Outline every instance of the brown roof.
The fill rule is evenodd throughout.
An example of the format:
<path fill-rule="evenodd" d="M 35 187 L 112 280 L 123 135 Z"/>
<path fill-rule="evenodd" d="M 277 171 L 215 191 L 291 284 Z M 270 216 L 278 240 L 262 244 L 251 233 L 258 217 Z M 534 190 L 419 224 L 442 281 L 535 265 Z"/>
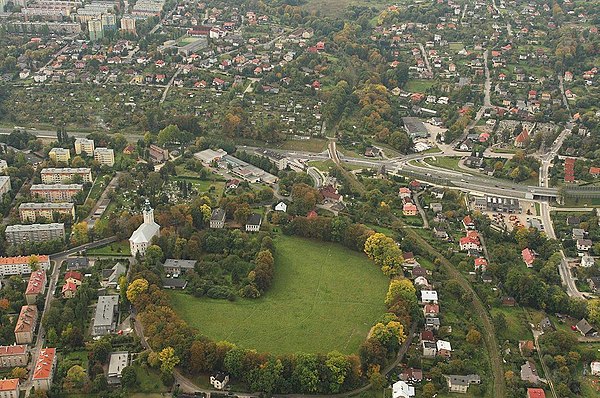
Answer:
<path fill-rule="evenodd" d="M 45 271 L 36 271 L 31 274 L 26 290 L 25 294 L 28 295 L 34 294 L 38 294 L 42 291 L 45 286 L 46 282 L 46 276 Z"/>
<path fill-rule="evenodd" d="M 25 354 L 27 351 L 27 346 L 25 345 L 11 345 L 9 346 L 0 346 L 0 357 L 4 356 L 8 356 Z"/>
<path fill-rule="evenodd" d="M 13 391 L 18 389 L 19 385 L 19 379 L 3 379 L 1 380 L 0 381 L 0 391 L 4 392 L 5 391 Z"/>
<path fill-rule="evenodd" d="M 56 354 L 56 348 L 46 348 L 41 350 L 34 371 L 33 375 L 32 380 L 41 380 L 50 378 L 50 377 L 54 363 L 54 359 Z"/>
<path fill-rule="evenodd" d="M 20 314 L 16 324 L 15 329 L 14 328 L 15 333 L 24 332 L 29 332 L 33 330 L 34 323 L 37 319 L 38 313 L 37 307 L 34 305 L 26 305 L 21 308 Z"/>

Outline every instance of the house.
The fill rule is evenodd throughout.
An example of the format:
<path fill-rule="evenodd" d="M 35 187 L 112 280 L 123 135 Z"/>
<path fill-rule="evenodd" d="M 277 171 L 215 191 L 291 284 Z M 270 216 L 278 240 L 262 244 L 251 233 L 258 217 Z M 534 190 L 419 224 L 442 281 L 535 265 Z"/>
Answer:
<path fill-rule="evenodd" d="M 67 282 L 62 286 L 61 293 L 63 298 L 68 299 L 74 298 L 77 291 L 77 285 L 71 282 Z"/>
<path fill-rule="evenodd" d="M 600 177 L 600 167 L 590 167 L 589 172 L 589 173 L 592 177 L 597 178 L 599 175 Z"/>
<path fill-rule="evenodd" d="M 532 361 L 528 360 L 521 366 L 521 370 L 520 374 L 521 380 L 527 382 L 531 384 L 538 384 L 540 380 L 537 371 L 535 363 Z"/>
<path fill-rule="evenodd" d="M 262 218 L 261 214 L 253 213 L 249 218 L 245 226 L 246 233 L 247 232 L 258 232 L 260 229 L 262 222 Z"/>
<path fill-rule="evenodd" d="M 475 228 L 475 224 L 472 219 L 471 216 L 468 215 L 464 217 L 462 221 L 463 227 L 467 230 L 474 230 Z"/>
<path fill-rule="evenodd" d="M 437 304 L 426 304 L 423 309 L 424 316 L 427 317 L 437 317 L 439 313 L 439 305 Z"/>
<path fill-rule="evenodd" d="M 552 322 L 548 317 L 546 317 L 540 322 L 539 326 L 542 331 L 547 331 L 551 330 L 555 332 L 556 328 Z"/>
<path fill-rule="evenodd" d="M 126 351 L 122 351 L 118 352 L 111 352 L 110 356 L 108 368 L 107 379 L 109 385 L 116 385 L 121 384 L 122 370 L 129 365 L 129 353 Z"/>
<path fill-rule="evenodd" d="M 472 235 L 470 236 L 462 237 L 459 241 L 459 246 L 461 251 L 480 251 L 481 249 L 481 245 L 479 240 L 477 236 Z"/>
<path fill-rule="evenodd" d="M 575 240 L 581 240 L 585 238 L 586 232 L 584 229 L 578 228 L 573 228 L 572 231 L 572 239 Z"/>
<path fill-rule="evenodd" d="M 530 249 L 526 248 L 522 250 L 522 258 L 528 268 L 532 268 L 536 257 L 534 252 Z"/>
<path fill-rule="evenodd" d="M 435 342 L 429 341 L 423 341 L 422 344 L 422 356 L 426 358 L 434 358 L 437 354 L 437 347 Z"/>
<path fill-rule="evenodd" d="M 20 386 L 20 382 L 18 378 L 13 379 L 4 379 L 0 380 L 0 397 L 5 398 L 19 398 L 20 394 L 19 388 Z"/>
<path fill-rule="evenodd" d="M 567 225 L 572 226 L 581 224 L 580 223 L 580 218 L 575 216 L 570 216 L 566 218 Z"/>
<path fill-rule="evenodd" d="M 600 277 L 589 277 L 588 280 L 589 285 L 592 292 L 597 293 L 600 291 Z"/>
<path fill-rule="evenodd" d="M 66 260 L 65 259 L 66 269 L 69 270 L 74 270 L 85 269 L 89 267 L 90 267 L 90 262 L 88 258 L 86 257 L 78 257 L 76 258 L 70 258 Z"/>
<path fill-rule="evenodd" d="M 343 197 L 337 191 L 333 185 L 327 185 L 320 189 L 320 192 L 323 196 L 324 200 L 326 203 L 331 202 L 341 202 L 343 201 Z"/>
<path fill-rule="evenodd" d="M 439 239 L 446 240 L 450 239 L 446 231 L 442 228 L 438 227 L 434 227 L 433 230 L 434 236 Z"/>
<path fill-rule="evenodd" d="M 525 357 L 530 355 L 536 349 L 535 346 L 534 342 L 531 340 L 521 340 L 523 341 L 519 341 L 519 350 L 521 354 L 521 355 Z"/>
<path fill-rule="evenodd" d="M 527 388 L 527 398 L 546 398 L 545 392 L 543 389 L 539 388 Z"/>
<path fill-rule="evenodd" d="M 422 330 L 420 334 L 420 341 L 422 342 L 424 341 L 435 342 L 435 339 L 432 331 L 428 330 Z"/>
<path fill-rule="evenodd" d="M 420 383 L 423 379 L 423 371 L 420 369 L 408 368 L 404 370 L 400 376 L 400 380 L 408 381 L 412 383 Z"/>
<path fill-rule="evenodd" d="M 488 264 L 487 259 L 486 259 L 483 257 L 479 257 L 474 260 L 474 265 L 475 271 L 479 271 L 478 270 L 482 271 L 486 271 Z"/>
<path fill-rule="evenodd" d="M 42 390 L 46 391 L 50 389 L 52 382 L 57 360 L 56 352 L 56 348 L 45 348 L 40 351 L 34 370 L 33 368 L 32 384 L 36 391 L 38 390 Z"/>
<path fill-rule="evenodd" d="M 505 296 L 501 298 L 501 302 L 502 306 L 509 307 L 513 307 L 516 305 L 516 301 L 514 297 L 509 296 Z"/>
<path fill-rule="evenodd" d="M 433 213 L 439 213 L 443 211 L 443 207 L 441 203 L 437 203 L 437 202 L 435 203 L 430 203 L 430 208 Z"/>
<path fill-rule="evenodd" d="M 591 374 L 594 376 L 596 376 L 600 375 L 600 362 L 596 361 L 590 363 Z"/>
<path fill-rule="evenodd" d="M 439 318 L 435 317 L 427 317 L 425 320 L 425 328 L 428 330 L 439 330 L 440 326 L 440 322 Z"/>
<path fill-rule="evenodd" d="M 576 324 L 576 328 L 581 334 L 583 336 L 587 337 L 596 336 L 598 333 L 595 328 L 593 328 L 585 318 L 583 318 Z"/>
<path fill-rule="evenodd" d="M 287 212 L 287 204 L 283 202 L 279 202 L 275 207 L 275 211 Z"/>
<path fill-rule="evenodd" d="M 399 190 L 398 196 L 402 199 L 411 197 L 411 192 L 409 188 L 405 187 L 400 187 Z"/>
<path fill-rule="evenodd" d="M 458 375 L 452 375 L 444 376 L 446 380 L 448 388 L 450 392 L 461 393 L 467 393 L 468 387 L 472 384 L 480 384 L 481 382 L 479 375 L 473 374 L 464 376 Z"/>
<path fill-rule="evenodd" d="M 451 343 L 448 341 L 442 340 L 438 340 L 436 343 L 437 351 L 437 355 L 442 357 L 449 358 L 451 355 L 452 348 L 451 347 Z"/>
<path fill-rule="evenodd" d="M 160 236 L 160 226 L 154 220 L 154 215 L 153 210 L 150 206 L 150 203 L 147 199 L 145 205 L 143 212 L 144 222 L 134 231 L 129 240 L 131 255 L 135 257 L 138 253 L 142 256 L 144 256 L 153 238 Z"/>
<path fill-rule="evenodd" d="M 77 286 L 81 286 L 83 277 L 81 273 L 76 271 L 67 271 L 64 277 L 65 282 L 74 284 Z"/>
<path fill-rule="evenodd" d="M 113 333 L 116 329 L 119 309 L 118 311 L 119 295 L 108 295 L 106 296 L 99 296 L 97 305 L 95 311 L 95 315 L 93 320 L 92 335 L 95 336 L 101 336 Z"/>
<path fill-rule="evenodd" d="M 187 286 L 187 280 L 173 277 L 174 278 L 164 278 L 163 281 L 163 288 L 168 289 L 177 289 L 184 290 Z"/>
<path fill-rule="evenodd" d="M 437 291 L 431 290 L 422 290 L 421 293 L 421 302 L 424 304 L 438 304 L 438 296 Z"/>
<path fill-rule="evenodd" d="M 227 384 L 229 380 L 229 375 L 225 373 L 221 372 L 219 372 L 214 375 L 210 375 L 210 382 L 213 387 L 219 390 L 220 390 L 224 389 Z"/>
<path fill-rule="evenodd" d="M 421 276 L 417 277 L 416 277 L 413 282 L 415 286 L 428 287 L 429 287 L 429 282 L 425 277 Z"/>
<path fill-rule="evenodd" d="M 403 206 L 403 215 L 406 216 L 416 216 L 417 214 L 417 208 L 415 204 L 411 203 L 405 203 Z"/>
<path fill-rule="evenodd" d="M 411 398 L 415 396 L 415 387 L 411 386 L 404 381 L 401 380 L 393 384 L 392 389 L 392 398 Z"/>
<path fill-rule="evenodd" d="M 210 228 L 216 229 L 220 229 L 224 228 L 226 215 L 226 211 L 220 208 L 217 208 L 212 210 L 210 222 Z"/>
<path fill-rule="evenodd" d="M 579 251 L 589 251 L 591 248 L 593 244 L 593 242 L 589 239 L 578 239 L 576 244 L 578 252 Z"/>
<path fill-rule="evenodd" d="M 41 270 L 32 272 L 25 292 L 25 296 L 27 304 L 32 305 L 36 303 L 37 299 L 40 294 L 44 294 L 46 286 L 46 275 L 45 271 Z"/>
<path fill-rule="evenodd" d="M 411 275 L 416 278 L 419 277 L 423 277 L 427 276 L 427 270 L 419 265 L 416 265 L 411 271 Z"/>
<path fill-rule="evenodd" d="M 166 259 L 164 265 L 163 263 L 163 268 L 166 274 L 169 274 L 174 276 L 178 276 L 184 274 L 189 271 L 194 269 L 197 260 L 168 259 Z"/>
<path fill-rule="evenodd" d="M 102 270 L 102 274 L 103 278 L 102 286 L 110 288 L 116 288 L 118 285 L 120 277 L 125 274 L 127 270 L 126 266 L 119 262 L 111 268 Z"/>

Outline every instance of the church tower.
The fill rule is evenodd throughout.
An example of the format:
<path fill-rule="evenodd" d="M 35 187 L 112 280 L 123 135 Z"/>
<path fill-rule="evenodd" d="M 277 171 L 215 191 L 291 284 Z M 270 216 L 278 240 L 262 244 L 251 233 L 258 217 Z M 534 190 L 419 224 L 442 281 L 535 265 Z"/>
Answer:
<path fill-rule="evenodd" d="M 153 224 L 154 222 L 154 215 L 153 210 L 148 199 L 146 199 L 143 212 L 144 224 Z"/>

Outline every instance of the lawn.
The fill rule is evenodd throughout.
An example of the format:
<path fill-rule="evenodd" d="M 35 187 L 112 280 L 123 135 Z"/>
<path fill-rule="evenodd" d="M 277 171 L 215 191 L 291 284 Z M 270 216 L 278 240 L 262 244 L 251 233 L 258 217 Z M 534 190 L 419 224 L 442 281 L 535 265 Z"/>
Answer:
<path fill-rule="evenodd" d="M 287 140 L 277 147 L 283 149 L 295 151 L 300 151 L 315 152 L 319 153 L 326 150 L 327 144 L 327 140 L 322 139 L 318 138 L 311 138 L 307 140 Z"/>
<path fill-rule="evenodd" d="M 234 302 L 211 299 L 197 299 L 181 292 L 170 292 L 173 306 L 186 321 L 205 335 L 215 340 L 226 340 L 251 349 L 278 354 L 302 352 L 316 353 L 337 350 L 347 354 L 356 353 L 359 346 L 366 337 L 371 326 L 385 312 L 384 299 L 388 284 L 388 278 L 362 254 L 349 250 L 339 245 L 294 237 L 280 236 L 275 239 L 275 253 L 276 267 L 274 284 L 262 298 L 256 300 L 240 299 Z"/>
<path fill-rule="evenodd" d="M 331 160 L 328 160 L 324 161 L 312 161 L 308 162 L 309 166 L 310 166 L 314 167 L 323 172 L 328 172 L 330 168 L 331 168 L 336 164 Z"/>
<path fill-rule="evenodd" d="M 405 90 L 409 92 L 426 92 L 429 88 L 433 86 L 433 82 L 430 80 L 409 80 L 405 86 Z"/>
<path fill-rule="evenodd" d="M 528 322 L 525 314 L 522 308 L 518 307 L 502 307 L 498 308 L 493 308 L 490 310 L 492 317 L 498 313 L 503 313 L 505 317 L 507 325 L 506 331 L 502 334 L 502 338 L 510 340 L 514 342 L 521 340 L 532 340 L 533 338 L 532 332 L 528 326 Z"/>
<path fill-rule="evenodd" d="M 86 250 L 86 255 L 91 256 L 131 256 L 129 241 L 122 241 L 120 242 L 115 242 L 99 247 Z"/>

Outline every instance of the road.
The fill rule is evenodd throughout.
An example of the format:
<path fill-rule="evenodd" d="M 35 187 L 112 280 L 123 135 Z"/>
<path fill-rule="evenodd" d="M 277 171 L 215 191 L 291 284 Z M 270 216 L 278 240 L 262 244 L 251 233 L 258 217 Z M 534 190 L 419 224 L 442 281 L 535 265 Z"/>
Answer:
<path fill-rule="evenodd" d="M 182 70 L 182 66 L 180 64 L 170 80 L 169 81 L 163 93 L 159 102 L 161 106 L 164 102 L 167 96 L 168 92 L 173 84 L 174 81 Z"/>
<path fill-rule="evenodd" d="M 414 201 L 423 222 L 423 228 L 427 229 L 429 228 L 429 224 L 428 219 L 426 213 L 421 205 L 420 200 L 420 198 L 424 191 L 422 191 L 414 195 Z"/>
<path fill-rule="evenodd" d="M 549 386 L 553 397 L 555 398 L 559 398 L 555 390 L 554 384 L 552 380 L 550 371 L 542 357 L 542 352 L 540 348 L 538 339 L 543 333 L 543 332 L 533 329 L 532 328 L 532 332 L 534 337 L 534 341 L 537 352 L 544 374 Z"/>
<path fill-rule="evenodd" d="M 317 168 L 313 167 L 309 167 L 307 170 L 307 174 L 314 180 L 314 187 L 318 189 L 319 188 L 321 188 L 324 184 L 324 180 L 323 176 L 319 170 Z"/>
<path fill-rule="evenodd" d="M 54 130 L 37 129 L 25 128 L 24 130 L 40 139 L 47 139 L 56 140 L 57 138 L 56 131 Z M 140 139 L 144 138 L 143 134 L 129 133 L 122 132 L 121 134 L 130 142 L 136 142 Z M 68 131 L 68 135 L 72 137 L 79 138 L 86 138 L 91 132 L 86 132 Z M 0 135 L 7 135 L 11 134 L 15 130 L 12 128 L 0 127 Z"/>
<path fill-rule="evenodd" d="M 423 56 L 424 61 L 427 69 L 431 76 L 433 76 L 433 72 L 430 65 L 429 61 L 428 56 L 424 47 L 422 43 L 418 43 L 419 48 Z"/>
<path fill-rule="evenodd" d="M 87 223 L 89 229 L 92 229 L 94 225 L 96 220 L 101 216 L 110 202 L 110 200 L 108 197 L 111 192 L 113 192 L 117 185 L 119 177 L 124 173 L 118 171 L 105 188 L 102 194 L 98 200 L 95 205 L 91 210 L 89 216 L 85 220 Z M 104 208 L 101 213 L 97 215 L 96 213 L 102 205 Z"/>

